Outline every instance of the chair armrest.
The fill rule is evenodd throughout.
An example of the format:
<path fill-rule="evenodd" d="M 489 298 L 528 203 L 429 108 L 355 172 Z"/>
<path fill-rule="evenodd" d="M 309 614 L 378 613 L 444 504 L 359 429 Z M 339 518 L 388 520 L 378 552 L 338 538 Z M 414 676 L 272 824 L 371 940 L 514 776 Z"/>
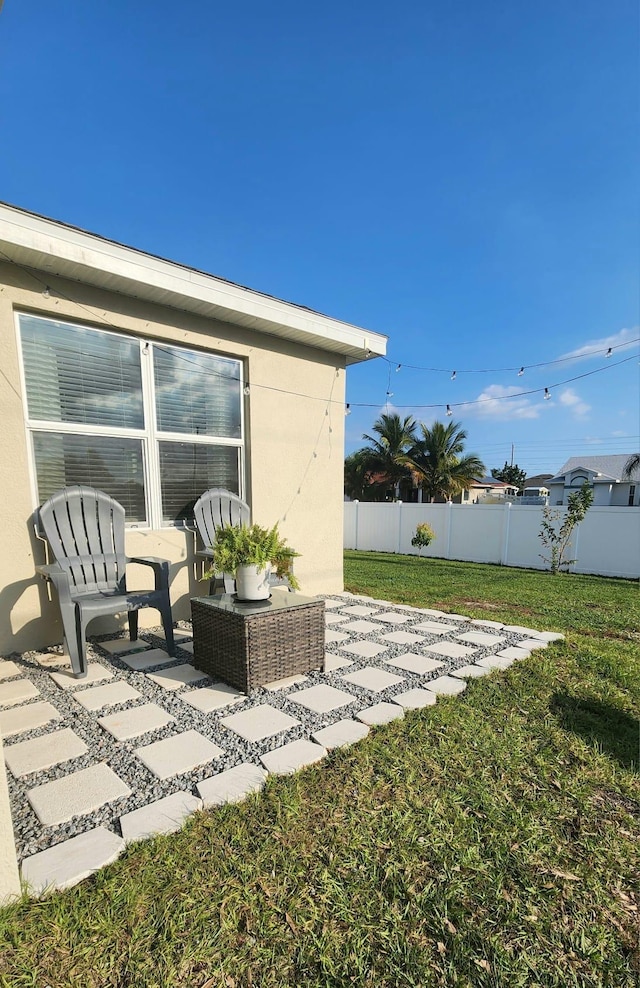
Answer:
<path fill-rule="evenodd" d="M 155 590 L 169 589 L 169 562 L 161 557 L 149 557 L 127 557 L 126 562 L 149 566 L 154 569 L 155 581 Z"/>
<path fill-rule="evenodd" d="M 39 565 L 35 567 L 36 573 L 54 584 L 61 602 L 71 600 L 71 591 L 69 573 L 57 561 L 51 564 Z"/>
<path fill-rule="evenodd" d="M 59 563 L 53 563 L 51 564 L 47 564 L 37 565 L 35 568 L 37 573 L 48 580 L 53 580 L 56 576 L 64 574 L 65 572 Z"/>

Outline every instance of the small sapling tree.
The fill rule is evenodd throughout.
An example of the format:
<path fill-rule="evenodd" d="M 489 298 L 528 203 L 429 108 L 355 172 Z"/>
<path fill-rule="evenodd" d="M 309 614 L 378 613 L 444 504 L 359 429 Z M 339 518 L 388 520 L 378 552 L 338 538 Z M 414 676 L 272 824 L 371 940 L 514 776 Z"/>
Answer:
<path fill-rule="evenodd" d="M 427 547 L 436 538 L 435 533 L 429 524 L 425 522 L 417 525 L 415 536 L 411 539 L 411 545 L 418 548 L 418 556 L 420 557 L 421 553 L 421 549 Z"/>
<path fill-rule="evenodd" d="M 568 496 L 566 517 L 562 521 L 562 511 L 550 509 L 547 505 L 543 510 L 543 519 L 539 537 L 543 545 L 548 551 L 548 555 L 540 554 L 542 559 L 549 564 L 551 573 L 555 575 L 567 568 L 578 560 L 565 558 L 571 546 L 570 538 L 576 525 L 582 521 L 593 502 L 593 489 L 585 482 L 581 488 Z"/>

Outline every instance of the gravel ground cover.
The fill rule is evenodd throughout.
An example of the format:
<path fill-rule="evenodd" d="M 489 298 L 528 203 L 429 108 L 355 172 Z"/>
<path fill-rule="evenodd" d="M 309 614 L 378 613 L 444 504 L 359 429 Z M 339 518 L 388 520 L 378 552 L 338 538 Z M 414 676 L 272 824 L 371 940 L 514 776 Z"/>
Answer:
<path fill-rule="evenodd" d="M 7 771 L 17 849 L 20 860 L 101 825 L 120 836 L 119 817 L 174 792 L 194 792 L 198 783 L 245 761 L 259 764 L 260 756 L 293 741 L 310 738 L 312 733 L 382 701 L 393 702 L 395 696 L 417 687 L 427 687 L 435 679 L 532 638 L 528 628 L 509 631 L 456 615 L 399 605 L 347 593 L 326 598 L 327 654 L 349 664 L 335 670 L 311 672 L 304 681 L 279 689 L 259 688 L 239 701 L 209 713 L 199 711 L 183 700 L 191 691 L 212 683 L 208 677 L 171 692 L 156 684 L 147 673 L 164 672 L 193 660 L 183 640 L 172 663 L 140 673 L 130 669 L 119 655 L 111 655 L 100 646 L 121 636 L 94 637 L 88 641 L 88 660 L 113 673 L 114 678 L 103 682 L 124 681 L 140 693 L 137 699 L 94 711 L 85 710 L 73 696 L 88 685 L 81 680 L 70 689 L 61 689 L 50 676 L 56 669 L 55 650 L 43 659 L 43 652 L 7 656 L 19 669 L 19 678 L 26 678 L 40 690 L 38 695 L 20 707 L 25 711 L 31 703 L 49 701 L 61 715 L 61 719 L 5 739 L 5 748 L 68 727 L 87 745 L 87 751 L 80 756 L 18 779 Z M 99 763 L 106 763 L 131 790 L 131 794 L 55 826 L 45 827 L 39 821 L 26 796 L 30 789 Z M 194 729 L 221 748 L 223 753 L 218 759 L 186 773 L 163 780 L 151 773 L 134 753 L 136 748 Z M 259 743 L 248 742 L 221 724 L 223 718 L 267 703 L 294 718 L 300 723 Z M 148 703 L 156 704 L 175 719 L 163 727 L 124 741 L 118 741 L 99 725 L 97 718 Z M 353 696 L 352 702 L 326 713 L 316 713 L 295 702 L 296 693 L 322 682 Z M 371 666 L 401 678 L 380 692 L 373 692 L 343 678 Z M 421 676 L 388 662 L 407 653 L 428 656 L 443 664 Z M 435 654 L 428 647 L 459 643 L 473 649 L 472 653 L 458 657 Z M 379 643 L 385 650 L 374 656 L 358 656 L 344 648 L 362 642 Z M 470 632 L 500 636 L 501 643 L 482 644 L 459 639 Z M 150 648 L 163 648 L 164 642 L 156 628 L 141 635 Z M 397 632 L 420 637 L 413 642 L 393 640 Z M 190 624 L 182 622 L 179 629 L 190 634 Z M 334 632 L 344 634 L 345 638 L 333 642 Z M 366 614 L 353 613 L 353 607 L 373 612 Z M 416 627 L 431 622 L 434 630 Z"/>

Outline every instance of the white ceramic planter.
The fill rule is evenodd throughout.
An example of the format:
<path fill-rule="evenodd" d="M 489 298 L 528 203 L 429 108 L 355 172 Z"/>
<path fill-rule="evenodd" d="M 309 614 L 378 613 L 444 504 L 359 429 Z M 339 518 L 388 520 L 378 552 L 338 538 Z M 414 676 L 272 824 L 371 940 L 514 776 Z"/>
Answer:
<path fill-rule="evenodd" d="M 259 571 L 257 565 L 249 565 L 238 567 L 236 574 L 236 587 L 237 599 L 241 601 L 247 601 L 267 599 L 270 594 L 269 578 L 271 569 L 271 565 L 267 564 L 266 568 Z"/>

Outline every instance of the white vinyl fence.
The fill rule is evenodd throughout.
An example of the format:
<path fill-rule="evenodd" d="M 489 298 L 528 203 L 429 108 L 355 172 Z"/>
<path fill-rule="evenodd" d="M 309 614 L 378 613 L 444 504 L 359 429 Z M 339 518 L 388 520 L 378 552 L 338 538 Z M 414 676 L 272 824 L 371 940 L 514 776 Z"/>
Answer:
<path fill-rule="evenodd" d="M 542 519 L 542 508 L 537 506 L 505 505 L 472 505 L 349 502 L 344 505 L 344 548 L 410 554 L 419 553 L 411 544 L 418 522 L 429 522 L 437 537 L 421 554 L 426 556 L 530 568 L 548 568 L 539 555 L 545 551 L 538 537 Z M 569 557 L 578 559 L 571 572 L 635 578 L 640 577 L 640 510 L 635 507 L 591 507 L 582 523 L 574 529 Z"/>

